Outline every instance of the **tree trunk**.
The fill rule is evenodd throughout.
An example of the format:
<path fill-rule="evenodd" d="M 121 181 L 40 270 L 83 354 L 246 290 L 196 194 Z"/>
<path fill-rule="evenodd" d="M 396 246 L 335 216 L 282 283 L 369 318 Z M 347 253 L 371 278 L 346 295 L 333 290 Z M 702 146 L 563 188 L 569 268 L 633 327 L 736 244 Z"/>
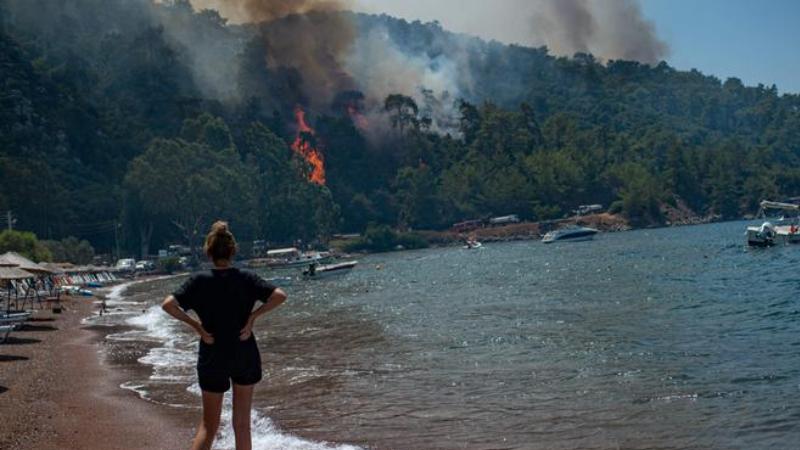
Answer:
<path fill-rule="evenodd" d="M 154 228 L 152 222 L 147 222 L 146 224 L 140 227 L 140 242 L 141 258 L 146 259 L 149 253 L 150 242 Z"/>

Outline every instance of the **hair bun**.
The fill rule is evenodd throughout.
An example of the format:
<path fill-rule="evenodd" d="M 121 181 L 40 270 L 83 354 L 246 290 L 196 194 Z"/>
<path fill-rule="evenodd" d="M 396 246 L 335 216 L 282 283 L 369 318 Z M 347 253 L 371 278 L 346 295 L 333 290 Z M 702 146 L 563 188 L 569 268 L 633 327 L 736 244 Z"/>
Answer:
<path fill-rule="evenodd" d="M 236 252 L 236 241 L 232 232 L 230 231 L 228 223 L 224 221 L 217 221 L 212 226 L 206 238 L 204 246 L 204 250 L 209 257 L 214 261 L 225 260 L 230 260 Z"/>
<path fill-rule="evenodd" d="M 229 234 L 230 233 L 228 223 L 224 221 L 216 221 L 212 226 L 212 231 L 214 234 L 221 235 Z"/>

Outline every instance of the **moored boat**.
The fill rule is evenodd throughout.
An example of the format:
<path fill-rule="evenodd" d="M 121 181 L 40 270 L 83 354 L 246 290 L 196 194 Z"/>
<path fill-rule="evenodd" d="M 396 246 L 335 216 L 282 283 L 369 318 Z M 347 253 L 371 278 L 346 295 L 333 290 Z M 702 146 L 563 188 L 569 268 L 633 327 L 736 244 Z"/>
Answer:
<path fill-rule="evenodd" d="M 599 231 L 593 228 L 577 226 L 573 226 L 549 232 L 543 237 L 542 242 L 546 244 L 564 241 L 574 242 L 591 240 Z"/>
<path fill-rule="evenodd" d="M 470 239 L 465 242 L 464 249 L 479 249 L 483 247 L 482 243 L 474 239 Z"/>
<path fill-rule="evenodd" d="M 261 268 L 266 267 L 278 269 L 283 268 L 302 267 L 311 264 L 322 264 L 331 260 L 333 256 L 328 252 L 302 252 L 296 248 L 287 248 L 268 251 L 266 258 L 262 258 L 250 260 L 246 265 L 250 268 Z"/>
<path fill-rule="evenodd" d="M 800 205 L 795 204 L 769 201 L 761 201 L 759 213 L 756 217 L 762 217 L 768 219 L 760 225 L 752 226 L 747 226 L 746 233 L 747 245 L 753 247 L 770 247 L 775 245 L 779 245 L 800 243 Z"/>
<path fill-rule="evenodd" d="M 303 271 L 303 276 L 308 279 L 315 279 L 331 277 L 331 276 L 344 275 L 353 270 L 357 265 L 359 261 L 349 261 L 335 264 L 325 265 L 310 264 L 308 268 Z"/>

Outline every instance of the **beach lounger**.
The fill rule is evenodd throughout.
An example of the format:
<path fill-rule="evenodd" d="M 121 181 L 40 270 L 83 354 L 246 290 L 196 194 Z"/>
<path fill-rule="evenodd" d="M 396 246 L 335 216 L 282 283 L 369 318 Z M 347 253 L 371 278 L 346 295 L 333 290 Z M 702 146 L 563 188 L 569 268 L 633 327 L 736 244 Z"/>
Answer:
<path fill-rule="evenodd" d="M 30 319 L 31 313 L 27 312 L 13 312 L 9 313 L 3 312 L 0 315 L 0 320 L 6 319 L 9 320 L 25 320 Z"/>
<path fill-rule="evenodd" d="M 0 325 L 0 343 L 4 343 L 7 340 L 10 333 L 13 329 L 15 327 L 8 325 Z"/>
<path fill-rule="evenodd" d="M 11 326 L 17 328 L 23 324 L 31 317 L 31 313 L 27 312 L 22 312 L 18 313 L 14 313 L 8 314 L 4 313 L 0 313 L 0 326 Z"/>
<path fill-rule="evenodd" d="M 31 312 L 25 311 L 12 311 L 8 312 L 2 311 L 4 312 L 0 312 L 0 318 L 20 318 L 26 320 L 30 318 L 32 314 Z"/>

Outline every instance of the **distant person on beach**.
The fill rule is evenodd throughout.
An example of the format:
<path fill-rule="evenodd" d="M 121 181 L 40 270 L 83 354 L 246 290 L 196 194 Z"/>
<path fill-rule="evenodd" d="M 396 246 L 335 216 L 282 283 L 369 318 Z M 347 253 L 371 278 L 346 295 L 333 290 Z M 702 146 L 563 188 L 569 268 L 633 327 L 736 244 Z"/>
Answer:
<path fill-rule="evenodd" d="M 242 271 L 232 266 L 232 259 L 236 252 L 236 241 L 226 222 L 215 222 L 206 238 L 204 250 L 215 266 L 210 271 L 202 272 L 191 277 L 175 292 L 166 298 L 162 306 L 167 313 L 192 327 L 200 337 L 197 371 L 202 394 L 203 414 L 191 450 L 210 450 L 219 426 L 224 394 L 233 384 L 233 406 L 232 419 L 237 450 L 251 450 L 250 418 L 254 386 L 262 379 L 262 372 L 260 354 L 252 331 L 255 320 L 282 304 L 287 298 L 285 293 L 253 273 Z M 196 320 L 185 312 L 194 310 L 200 320 Z M 257 309 L 253 309 L 257 300 L 263 302 Z"/>

